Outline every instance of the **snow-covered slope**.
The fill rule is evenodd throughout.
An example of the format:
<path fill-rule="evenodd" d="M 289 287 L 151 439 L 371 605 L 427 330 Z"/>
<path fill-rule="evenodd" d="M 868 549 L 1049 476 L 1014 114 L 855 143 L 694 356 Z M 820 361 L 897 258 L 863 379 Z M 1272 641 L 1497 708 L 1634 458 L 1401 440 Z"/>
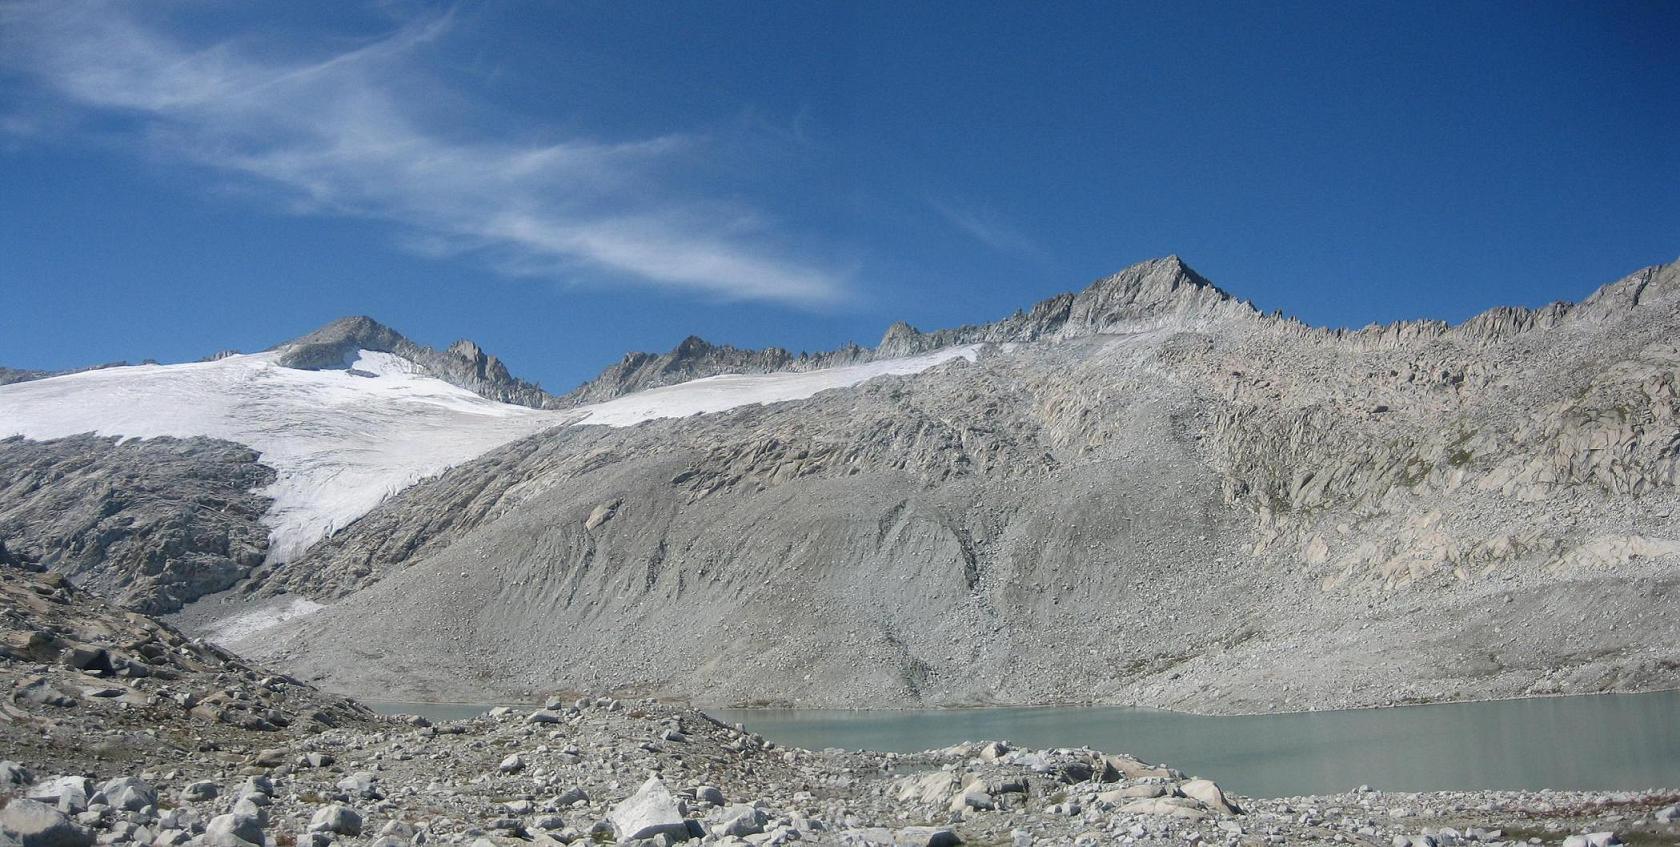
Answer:
<path fill-rule="evenodd" d="M 805 372 L 790 372 L 750 375 L 731 374 L 709 377 L 635 393 L 578 409 L 587 415 L 580 423 L 613 426 L 629 426 L 646 420 L 679 417 L 721 411 L 746 405 L 778 402 L 808 398 L 824 390 L 853 386 L 878 376 L 914 374 L 956 358 L 975 359 L 981 344 L 949 348 L 922 355 Z"/>
<path fill-rule="evenodd" d="M 265 493 L 275 500 L 266 520 L 272 530 L 270 559 L 282 562 L 377 505 L 386 496 L 428 476 L 555 423 L 554 415 L 488 400 L 438 380 L 405 373 L 389 354 L 366 354 L 354 367 L 368 376 L 345 370 L 310 371 L 281 367 L 267 353 L 232 356 L 211 362 L 112 368 L 5 386 L 0 396 L 0 435 L 46 439 L 86 432 L 133 437 L 204 435 L 245 444 L 262 453 L 262 461 L 277 470 L 277 479 Z"/>
<path fill-rule="evenodd" d="M 827 389 L 847 387 L 881 375 L 914 373 L 957 357 L 974 358 L 977 348 L 971 345 L 918 356 L 813 372 L 711 377 L 566 411 L 545 411 L 493 401 L 421 373 L 414 363 L 390 353 L 362 351 L 349 370 L 302 370 L 279 365 L 274 353 L 236 355 L 209 362 L 112 368 L 0 386 L 0 437 L 58 438 L 81 433 L 141 438 L 207 436 L 249 445 L 278 475 L 265 493 L 275 501 L 265 521 L 272 528 L 270 561 L 286 561 L 378 505 L 383 499 L 421 479 L 549 427 L 578 423 L 626 427 L 645 420 L 721 411 L 745 405 L 803 399 Z"/>

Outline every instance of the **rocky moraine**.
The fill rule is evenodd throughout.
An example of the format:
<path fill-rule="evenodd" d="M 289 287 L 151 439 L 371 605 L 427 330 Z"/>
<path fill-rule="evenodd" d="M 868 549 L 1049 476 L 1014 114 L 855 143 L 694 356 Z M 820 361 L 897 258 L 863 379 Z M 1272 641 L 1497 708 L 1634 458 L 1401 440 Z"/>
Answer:
<path fill-rule="evenodd" d="M 122 611 L 79 593 L 61 577 L 7 567 L 0 583 L 0 689 L 7 693 L 0 705 L 0 844 L 24 847 L 284 847 L 332 845 L 518 847 L 582 843 L 761 845 L 1029 845 L 1033 844 L 1242 845 L 1341 844 L 1416 847 L 1479 844 L 1680 844 L 1680 789 L 1614 793 L 1552 792 L 1388 793 L 1367 789 L 1331 796 L 1261 799 L 1232 796 L 1211 779 L 1118 753 L 1079 749 L 1018 749 L 998 739 L 911 754 L 784 748 L 683 705 L 572 694 L 455 723 L 376 715 L 356 703 L 257 667 L 138 613 Z"/>

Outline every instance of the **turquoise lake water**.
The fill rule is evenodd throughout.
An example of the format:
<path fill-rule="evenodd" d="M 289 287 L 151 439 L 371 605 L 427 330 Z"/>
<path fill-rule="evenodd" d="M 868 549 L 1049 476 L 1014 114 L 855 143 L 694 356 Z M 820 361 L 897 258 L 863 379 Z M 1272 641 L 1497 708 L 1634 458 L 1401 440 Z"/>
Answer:
<path fill-rule="evenodd" d="M 707 709 L 708 713 L 726 722 L 739 723 L 779 744 L 818 749 L 829 747 L 912 752 L 968 741 L 1004 739 L 1029 747 L 1086 747 L 1131 754 L 1215 780 L 1228 790 L 1248 796 L 1270 797 L 1342 792 L 1364 784 L 1383 791 L 1474 789 L 1632 789 L 1680 786 L 1680 691 L 1630 695 L 1599 695 L 1260 716 L 1207 717 L 1160 711 L 1107 707 L 876 711 Z M 488 705 L 367 703 L 380 712 L 421 714 L 436 721 L 468 718 L 489 710 Z"/>

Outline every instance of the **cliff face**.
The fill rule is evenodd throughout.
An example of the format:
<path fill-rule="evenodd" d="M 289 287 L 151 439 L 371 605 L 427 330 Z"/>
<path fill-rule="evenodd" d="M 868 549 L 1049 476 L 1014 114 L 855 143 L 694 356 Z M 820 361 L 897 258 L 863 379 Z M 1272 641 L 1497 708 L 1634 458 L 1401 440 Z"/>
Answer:
<path fill-rule="evenodd" d="M 13 438 L 0 440 L 0 536 L 13 554 L 62 573 L 89 590 L 126 607 L 148 613 L 172 612 L 204 595 L 229 589 L 261 564 L 268 546 L 268 529 L 260 519 L 270 500 L 254 491 L 273 482 L 273 471 L 257 463 L 257 454 L 241 445 L 201 438 L 119 442 L 117 438 L 75 437 L 42 442 Z"/>
<path fill-rule="evenodd" d="M 1169 258 L 1142 265 L 991 324 L 927 333 L 896 325 L 866 358 L 980 343 L 978 357 L 801 400 L 621 428 L 565 427 L 515 443 L 404 492 L 250 591 L 303 593 L 336 603 L 246 647 L 344 690 L 402 690 L 404 676 L 448 677 L 458 699 L 553 686 L 657 692 L 714 701 L 858 706 L 1103 701 L 1216 711 L 1268 710 L 1665 686 L 1680 683 L 1680 621 L 1667 611 L 1680 585 L 1680 436 L 1674 386 L 1680 378 L 1680 271 L 1673 265 L 1640 271 L 1575 306 L 1494 310 L 1456 327 L 1426 321 L 1337 333 L 1260 315 Z M 670 361 L 705 359 L 707 349 L 688 343 Z"/>

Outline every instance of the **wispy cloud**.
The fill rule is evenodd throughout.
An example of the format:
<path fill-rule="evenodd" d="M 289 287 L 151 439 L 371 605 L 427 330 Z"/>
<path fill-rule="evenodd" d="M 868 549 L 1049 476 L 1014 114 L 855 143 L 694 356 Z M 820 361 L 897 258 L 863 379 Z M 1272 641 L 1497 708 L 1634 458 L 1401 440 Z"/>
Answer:
<path fill-rule="evenodd" d="M 379 218 L 407 228 L 402 243 L 428 253 L 476 252 L 506 272 L 584 278 L 600 276 L 719 297 L 822 306 L 851 296 L 845 276 L 784 245 L 753 210 L 679 190 L 663 176 L 702 152 L 706 138 L 681 133 L 635 140 L 550 139 L 528 144 L 501 142 L 441 108 L 425 67 L 426 46 L 449 36 L 455 24 L 449 14 L 427 17 L 353 49 L 282 60 L 248 42 L 231 41 L 199 46 L 142 22 L 129 6 L 52 0 L 0 6 L 0 61 L 31 80 L 54 101 L 118 121 L 121 137 L 156 155 L 175 157 L 270 188 L 296 212 Z M 26 126 L 23 115 L 6 122 Z"/>
<path fill-rule="evenodd" d="M 970 206 L 935 198 L 928 198 L 928 205 L 955 227 L 987 246 L 999 252 L 1032 258 L 1042 257 L 1042 250 L 1034 241 L 1005 220 L 988 206 Z"/>

